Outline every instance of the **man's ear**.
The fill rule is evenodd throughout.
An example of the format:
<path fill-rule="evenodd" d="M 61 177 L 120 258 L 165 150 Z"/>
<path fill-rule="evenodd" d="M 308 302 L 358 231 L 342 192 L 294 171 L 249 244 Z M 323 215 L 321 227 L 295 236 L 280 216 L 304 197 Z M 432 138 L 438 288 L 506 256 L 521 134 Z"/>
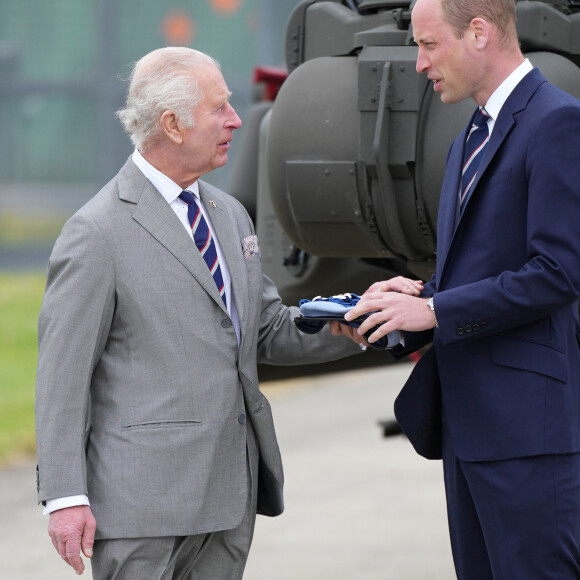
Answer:
<path fill-rule="evenodd" d="M 182 130 L 176 115 L 172 110 L 167 110 L 160 116 L 160 125 L 163 133 L 173 142 L 177 144 L 181 144 L 183 140 Z"/>
<path fill-rule="evenodd" d="M 474 40 L 477 47 L 480 48 L 484 47 L 487 43 L 489 39 L 489 31 L 490 33 L 489 23 L 485 20 L 481 18 L 474 18 L 471 22 L 469 28 L 469 32 L 471 36 Z"/>

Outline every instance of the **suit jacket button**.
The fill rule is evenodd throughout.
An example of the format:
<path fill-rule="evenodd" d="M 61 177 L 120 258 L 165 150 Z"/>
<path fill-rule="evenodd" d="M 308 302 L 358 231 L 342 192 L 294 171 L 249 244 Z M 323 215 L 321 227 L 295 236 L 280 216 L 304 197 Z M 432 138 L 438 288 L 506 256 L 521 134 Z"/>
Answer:
<path fill-rule="evenodd" d="M 465 332 L 469 333 L 472 332 L 472 326 L 468 324 L 468 325 L 465 326 Z"/>
<path fill-rule="evenodd" d="M 456 331 L 459 336 L 463 335 L 465 331 L 463 327 L 458 327 Z"/>
<path fill-rule="evenodd" d="M 244 413 L 242 413 L 238 415 L 238 420 L 240 424 L 244 424 L 246 421 L 246 417 Z"/>
<path fill-rule="evenodd" d="M 480 325 L 476 323 L 473 326 L 473 330 L 477 332 L 478 331 L 480 330 Z"/>
<path fill-rule="evenodd" d="M 232 325 L 232 321 L 229 319 L 223 319 L 221 322 L 221 326 L 224 328 L 230 328 Z"/>

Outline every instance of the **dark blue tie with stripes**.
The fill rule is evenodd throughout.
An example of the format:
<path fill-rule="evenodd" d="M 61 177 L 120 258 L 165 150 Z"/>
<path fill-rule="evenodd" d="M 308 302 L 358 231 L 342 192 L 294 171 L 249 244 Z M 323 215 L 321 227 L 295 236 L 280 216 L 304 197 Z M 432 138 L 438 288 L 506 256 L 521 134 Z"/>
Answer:
<path fill-rule="evenodd" d="M 218 258 L 216 247 L 207 223 L 199 207 L 193 194 L 185 189 L 178 197 L 188 204 L 188 219 L 191 227 L 194 240 L 212 275 L 224 303 L 227 307 L 224 283 Z"/>
<path fill-rule="evenodd" d="M 477 174 L 478 169 L 485 147 L 489 140 L 489 131 L 487 123 L 490 116 L 483 108 L 480 108 L 476 115 L 468 137 L 466 143 L 463 163 L 462 178 L 462 185 L 460 195 L 460 208 L 467 197 Z"/>

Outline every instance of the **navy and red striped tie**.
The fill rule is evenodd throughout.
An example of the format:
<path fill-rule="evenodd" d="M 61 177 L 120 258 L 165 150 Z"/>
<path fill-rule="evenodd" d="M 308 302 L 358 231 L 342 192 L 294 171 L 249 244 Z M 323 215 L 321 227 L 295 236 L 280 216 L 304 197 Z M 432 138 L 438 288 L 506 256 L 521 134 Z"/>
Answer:
<path fill-rule="evenodd" d="M 222 299 L 227 306 L 224 283 L 218 258 L 216 247 L 206 220 L 193 194 L 185 189 L 179 196 L 188 206 L 188 219 L 191 227 L 194 240 L 212 275 Z"/>
<path fill-rule="evenodd" d="M 475 117 L 469 134 L 466 143 L 463 163 L 462 178 L 462 186 L 460 194 L 460 208 L 466 199 L 477 174 L 478 169 L 485 147 L 489 140 L 489 131 L 487 123 L 490 116 L 484 108 L 480 108 Z"/>

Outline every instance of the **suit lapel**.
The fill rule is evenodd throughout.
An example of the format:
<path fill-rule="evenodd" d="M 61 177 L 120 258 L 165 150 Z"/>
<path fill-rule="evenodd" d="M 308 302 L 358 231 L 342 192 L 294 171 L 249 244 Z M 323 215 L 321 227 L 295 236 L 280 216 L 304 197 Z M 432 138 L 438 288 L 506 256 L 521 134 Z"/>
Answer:
<path fill-rule="evenodd" d="M 442 189 L 442 194 L 440 200 L 437 234 L 437 255 L 442 265 L 445 261 L 455 232 L 457 220 L 457 209 L 461 175 L 464 146 L 467 130 L 466 128 L 462 133 L 454 142 L 447 162 Z M 438 267 L 438 276 L 442 272 Z M 466 126 L 469 127 L 472 121 Z"/>
<path fill-rule="evenodd" d="M 213 278 L 204 260 L 172 209 L 167 202 L 130 160 L 120 173 L 119 186 L 119 198 L 137 204 L 132 218 L 138 223 L 173 255 L 195 278 L 198 282 L 219 305 L 226 310 Z"/>
<path fill-rule="evenodd" d="M 489 165 L 491 161 L 514 124 L 514 118 L 510 111 L 504 115 L 500 114 L 496 122 L 489 141 L 483 152 L 483 155 L 476 175 L 468 195 L 464 202 L 464 210 L 472 197 L 477 194 L 477 186 Z M 462 212 L 458 221 L 460 221 L 464 212 Z M 462 156 L 465 146 L 465 140 L 462 152 Z M 506 109 L 502 108 L 502 111 Z"/>
<path fill-rule="evenodd" d="M 546 80 L 538 69 L 532 69 L 521 81 L 515 88 L 503 105 L 494 126 L 489 142 L 484 151 L 477 174 L 471 188 L 471 193 L 464 203 L 468 204 L 471 197 L 478 194 L 477 186 L 506 137 L 508 135 L 515 123 L 515 116 L 526 108 L 530 99 L 540 85 Z M 465 139 L 463 142 L 462 155 L 465 145 Z M 472 124 L 473 118 L 468 126 Z"/>
<path fill-rule="evenodd" d="M 211 189 L 205 182 L 199 182 L 199 189 L 200 197 L 218 240 L 222 254 L 226 262 L 231 278 L 231 289 L 233 293 L 241 324 L 247 310 L 248 291 L 247 277 L 244 273 L 243 267 L 241 243 L 237 235 L 237 229 L 233 228 L 232 220 L 223 202 L 223 192 L 218 196 L 212 196 Z"/>
<path fill-rule="evenodd" d="M 443 267 L 438 268 L 438 276 L 440 280 L 454 237 L 455 231 L 466 218 L 465 206 L 457 221 L 456 216 L 457 202 L 463 162 L 463 157 L 467 133 L 473 121 L 475 112 L 466 128 L 454 143 L 447 165 L 440 204 L 440 221 L 438 229 L 438 256 Z M 464 203 L 468 205 L 474 197 L 480 194 L 478 184 L 482 179 L 507 136 L 514 126 L 516 115 L 525 109 L 530 99 L 539 86 L 546 80 L 538 69 L 533 69 L 522 80 L 510 95 L 502 107 L 496 121 L 488 144 L 485 149 L 476 178 L 471 189 L 471 194 Z"/>

